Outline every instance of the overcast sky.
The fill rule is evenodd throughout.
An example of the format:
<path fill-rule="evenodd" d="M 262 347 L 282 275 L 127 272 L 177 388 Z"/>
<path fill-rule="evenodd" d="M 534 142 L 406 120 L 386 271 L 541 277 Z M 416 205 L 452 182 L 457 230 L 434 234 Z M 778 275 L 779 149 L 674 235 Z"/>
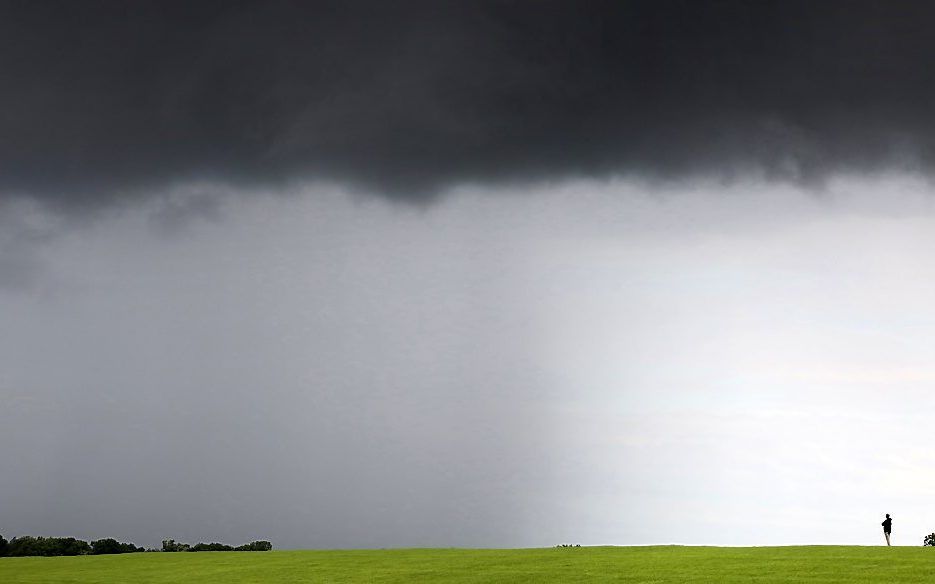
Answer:
<path fill-rule="evenodd" d="M 0 2 L 0 443 L 0 533 L 117 538 L 156 548 L 161 540 L 242 542 L 267 538 L 278 548 L 677 543 L 731 545 L 834 543 L 880 544 L 883 513 L 894 515 L 894 543 L 917 546 L 935 527 L 935 458 L 929 446 L 935 347 L 935 202 L 932 184 L 935 39 L 925 27 L 935 12 L 916 3 L 575 2 L 207 2 Z"/>

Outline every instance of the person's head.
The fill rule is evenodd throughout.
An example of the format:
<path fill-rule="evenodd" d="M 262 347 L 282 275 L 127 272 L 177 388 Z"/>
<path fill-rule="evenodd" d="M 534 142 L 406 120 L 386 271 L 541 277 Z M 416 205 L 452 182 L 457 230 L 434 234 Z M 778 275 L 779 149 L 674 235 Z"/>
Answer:
<path fill-rule="evenodd" d="M 886 518 L 890 518 L 890 516 L 887 512 L 886 517 Z"/>

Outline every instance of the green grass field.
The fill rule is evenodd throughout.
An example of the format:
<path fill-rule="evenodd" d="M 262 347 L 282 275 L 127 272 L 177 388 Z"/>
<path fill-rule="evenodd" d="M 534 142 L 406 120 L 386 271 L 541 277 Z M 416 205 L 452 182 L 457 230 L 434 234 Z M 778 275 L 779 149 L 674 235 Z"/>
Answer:
<path fill-rule="evenodd" d="M 656 547 L 596 547 L 502 550 L 445 549 L 167 553 L 141 553 L 124 555 L 45 558 L 0 558 L 0 582 L 7 584 L 31 583 L 172 584 L 188 582 L 236 584 L 241 583 L 362 582 L 385 583 L 440 582 L 466 583 L 509 582 L 621 582 L 654 584 L 684 582 L 753 583 L 819 582 L 824 583 L 903 582 L 935 582 L 935 549 L 918 547 L 878 547 L 830 546 L 736 548 L 660 546 Z"/>

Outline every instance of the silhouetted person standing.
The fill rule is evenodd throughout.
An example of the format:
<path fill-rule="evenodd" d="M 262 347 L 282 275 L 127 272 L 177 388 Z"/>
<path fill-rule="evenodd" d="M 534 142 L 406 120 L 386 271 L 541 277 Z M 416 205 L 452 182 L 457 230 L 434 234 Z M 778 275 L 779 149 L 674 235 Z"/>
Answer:
<path fill-rule="evenodd" d="M 889 547 L 891 545 L 890 540 L 891 534 L 892 520 L 889 514 L 886 514 L 886 519 L 882 523 L 884 534 L 886 542 Z"/>

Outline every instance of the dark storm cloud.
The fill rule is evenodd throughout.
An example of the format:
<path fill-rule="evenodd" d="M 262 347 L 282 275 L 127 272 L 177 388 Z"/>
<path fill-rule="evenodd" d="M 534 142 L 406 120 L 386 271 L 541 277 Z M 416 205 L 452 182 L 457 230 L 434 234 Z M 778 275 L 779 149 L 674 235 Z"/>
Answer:
<path fill-rule="evenodd" d="M 88 207 L 185 180 L 206 179 L 239 185 L 273 187 L 297 179 L 335 180 L 397 197 L 427 197 L 453 184 L 634 173 L 669 178 L 705 172 L 725 176 L 751 171 L 794 180 L 819 180 L 830 172 L 898 167 L 931 170 L 935 141 L 931 104 L 935 102 L 935 7 L 927 3 L 835 2 L 652 2 L 3 2 L 0 18 L 0 193 L 37 197 L 53 205 Z"/>

